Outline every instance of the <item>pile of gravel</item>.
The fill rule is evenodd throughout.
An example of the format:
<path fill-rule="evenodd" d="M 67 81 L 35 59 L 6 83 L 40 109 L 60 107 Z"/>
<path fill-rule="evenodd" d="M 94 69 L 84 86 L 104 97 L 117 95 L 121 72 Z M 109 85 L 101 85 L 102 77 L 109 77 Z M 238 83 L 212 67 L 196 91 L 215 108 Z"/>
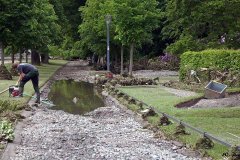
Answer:
<path fill-rule="evenodd" d="M 161 71 L 147 70 L 137 70 L 139 71 L 134 71 L 133 73 L 134 77 L 141 78 L 154 78 L 161 77 L 159 78 L 164 77 L 173 76 L 177 76 L 180 74 L 176 71 L 162 70 Z"/>

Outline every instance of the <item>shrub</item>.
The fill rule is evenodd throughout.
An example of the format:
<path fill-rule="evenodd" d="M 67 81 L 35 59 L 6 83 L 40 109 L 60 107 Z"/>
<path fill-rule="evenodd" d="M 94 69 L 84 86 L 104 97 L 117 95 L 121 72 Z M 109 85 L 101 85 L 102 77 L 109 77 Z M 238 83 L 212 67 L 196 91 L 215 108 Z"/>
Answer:
<path fill-rule="evenodd" d="M 236 72 L 240 70 L 240 50 L 223 50 L 225 49 L 219 50 L 214 50 L 210 49 L 212 50 L 206 50 L 198 52 L 196 52 L 188 51 L 181 55 L 180 70 L 180 80 L 183 81 L 188 77 L 188 74 L 190 70 L 199 70 L 202 68 L 207 68 L 211 70 L 216 70 L 222 72 L 226 71 L 229 72 Z"/>

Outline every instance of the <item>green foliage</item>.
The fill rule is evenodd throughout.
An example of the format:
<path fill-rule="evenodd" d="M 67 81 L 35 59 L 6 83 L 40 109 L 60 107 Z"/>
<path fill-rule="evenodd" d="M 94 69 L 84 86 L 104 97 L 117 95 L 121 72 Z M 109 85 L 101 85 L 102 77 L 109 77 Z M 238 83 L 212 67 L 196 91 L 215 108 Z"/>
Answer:
<path fill-rule="evenodd" d="M 1 40 L 4 44 L 4 46 L 14 46 L 15 50 L 19 50 L 24 48 L 28 48 L 42 50 L 46 50 L 47 44 L 55 42 L 59 39 L 60 32 L 60 26 L 56 23 L 57 17 L 55 14 L 53 7 L 48 0 L 41 0 L 43 1 L 33 0 L 29 1 L 29 0 L 16 1 L 12 0 L 1 0 L 0 29 L 0 34 Z"/>
<path fill-rule="evenodd" d="M 3 120 L 5 121 L 0 121 L 0 133 L 1 139 L 8 141 L 13 141 L 14 137 L 14 132 L 13 128 L 12 123 L 9 122 L 9 121 Z"/>
<path fill-rule="evenodd" d="M 187 73 L 191 70 L 196 70 L 202 68 L 207 68 L 216 69 L 222 71 L 228 70 L 235 71 L 239 71 L 240 69 L 240 62 L 239 64 L 240 58 L 240 51 L 238 50 L 227 50 L 221 49 L 223 50 L 206 50 L 198 52 L 196 52 L 188 51 L 181 55 L 180 72 L 180 80 L 185 80 Z"/>
<path fill-rule="evenodd" d="M 90 0 L 92 1 L 87 1 L 85 6 L 80 8 L 80 10 L 82 14 L 83 22 L 79 27 L 79 31 L 81 38 L 81 39 L 83 46 L 81 47 L 85 48 L 84 47 L 99 55 L 101 55 L 105 54 L 106 46 L 106 41 L 105 43 L 106 37 L 106 31 L 105 20 L 106 10 L 102 9 L 105 4 L 106 4 L 104 0 Z"/>
<path fill-rule="evenodd" d="M 151 32 L 158 27 L 159 21 L 159 16 L 160 10 L 156 8 L 158 4 L 156 0 L 147 0 L 149 1 L 143 0 L 134 0 L 136 1 L 128 0 L 114 0 L 114 17 L 116 25 L 116 34 L 115 38 L 119 40 L 123 44 L 129 45 L 131 44 L 140 45 L 144 42 L 148 42 L 150 41 L 152 37 Z"/>
<path fill-rule="evenodd" d="M 14 111 L 18 110 L 19 107 L 17 103 L 14 103 L 10 101 L 4 100 L 5 101 L 0 100 L 0 112 L 2 112 L 6 110 L 9 110 Z"/>
<path fill-rule="evenodd" d="M 67 24 L 63 24 L 68 28 L 63 28 L 64 31 L 67 31 L 63 33 L 71 37 L 74 41 L 78 41 L 80 38 L 78 32 L 78 27 L 82 22 L 81 12 L 79 12 L 79 8 L 80 8 L 85 5 L 86 1 L 87 0 L 61 0 L 60 1 L 62 4 L 64 15 L 65 16 L 67 20 Z"/>
<path fill-rule="evenodd" d="M 239 6 L 240 8 L 240 4 L 239 0 L 230 0 L 232 1 L 221 0 L 201 1 L 197 0 L 193 1 L 185 0 L 168 0 L 166 6 L 166 10 L 163 12 L 165 17 L 163 18 L 164 26 L 162 32 L 166 39 L 173 39 L 175 40 L 174 44 L 169 47 L 168 46 L 168 50 L 173 52 L 180 53 L 180 54 L 190 49 L 196 51 L 209 48 L 238 48 L 240 43 L 239 39 L 240 21 L 237 17 L 240 13 Z M 225 37 L 225 42 L 221 42 L 221 36 Z"/>
<path fill-rule="evenodd" d="M 86 48 L 95 53 L 99 55 L 105 54 L 106 46 L 106 25 L 105 16 L 109 14 L 113 17 L 110 26 L 111 47 L 118 46 L 119 49 L 122 44 L 129 45 L 133 43 L 137 46 L 141 46 L 143 43 L 150 42 L 152 38 L 152 30 L 158 27 L 159 21 L 159 15 L 160 11 L 156 8 L 158 3 L 154 0 L 148 1 L 134 1 L 126 0 L 122 1 L 118 0 L 110 0 L 104 1 L 90 0 L 92 1 L 87 1 L 85 6 L 80 8 L 80 10 L 82 13 L 83 23 L 79 27 L 79 31 L 81 38 L 81 46 L 86 52 Z"/>
<path fill-rule="evenodd" d="M 177 54 L 181 54 L 187 51 L 193 50 L 196 51 L 202 50 L 205 47 L 203 46 L 202 45 L 202 44 L 196 41 L 195 42 L 192 36 L 181 36 L 181 38 L 179 40 L 174 43 L 173 43 L 166 48 L 166 51 L 172 53 Z"/>

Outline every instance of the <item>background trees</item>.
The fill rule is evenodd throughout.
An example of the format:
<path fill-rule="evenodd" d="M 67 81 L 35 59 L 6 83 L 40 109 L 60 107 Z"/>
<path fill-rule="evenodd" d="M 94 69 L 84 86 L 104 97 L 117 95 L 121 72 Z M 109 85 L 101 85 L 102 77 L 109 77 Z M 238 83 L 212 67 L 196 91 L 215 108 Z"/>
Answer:
<path fill-rule="evenodd" d="M 169 52 L 180 54 L 188 50 L 202 50 L 208 48 L 239 48 L 239 34 L 240 20 L 239 11 L 240 1 L 236 0 L 227 1 L 227 0 L 196 1 L 183 0 L 169 0 L 166 4 L 166 9 L 164 13 L 165 17 L 165 25 L 162 31 L 162 34 L 165 35 L 165 39 L 173 38 L 175 42 L 170 45 L 167 49 Z"/>
<path fill-rule="evenodd" d="M 158 56 L 166 52 L 179 55 L 188 50 L 196 51 L 208 48 L 229 48 L 238 49 L 240 42 L 240 9 L 240 0 L 228 0 L 197 1 L 183 0 L 137 0 L 133 1 L 127 0 L 85 0 L 81 1 L 77 0 L 42 0 L 41 2 L 36 0 L 23 0 L 19 1 L 7 0 L 0 0 L 0 53 L 2 57 L 6 46 L 8 52 L 22 52 L 28 49 L 32 49 L 32 63 L 36 64 L 40 64 L 40 53 L 42 62 L 48 63 L 48 53 L 54 56 L 61 56 L 65 58 L 71 58 L 78 57 L 85 58 L 94 54 L 104 58 L 106 54 L 106 27 L 105 16 L 108 14 L 112 15 L 112 21 L 110 29 L 111 40 L 110 43 L 112 63 L 114 58 L 117 63 L 119 55 L 125 51 L 130 50 L 130 65 L 129 70 L 131 74 L 134 55 L 133 51 L 139 55 L 149 57 L 154 56 Z M 1 62 L 4 63 L 4 57 Z"/>
<path fill-rule="evenodd" d="M 37 0 L 29 0 L 15 1 L 11 0 L 5 1 L 6 0 L 1 0 L 1 10 L 0 21 L 1 29 L 0 27 L 1 33 L 0 31 L 1 37 L 1 41 L 3 45 L 3 48 L 7 46 L 11 46 L 20 52 L 20 56 L 24 50 L 28 49 L 32 49 L 32 64 L 40 64 L 39 52 L 47 53 L 47 44 L 54 42 L 57 38 L 60 33 L 60 27 L 56 23 L 57 17 L 54 10 L 52 5 L 50 4 L 48 0 L 42 0 L 41 2 Z M 48 61 L 47 57 L 46 59 L 43 59 L 44 63 Z"/>
<path fill-rule="evenodd" d="M 130 62 L 129 73 L 132 74 L 133 54 L 135 47 L 140 47 L 143 43 L 150 42 L 152 37 L 151 31 L 156 28 L 159 20 L 158 17 L 159 10 L 156 8 L 158 3 L 154 0 L 148 1 L 134 1 L 126 0 L 122 1 L 118 0 L 98 1 L 93 0 L 91 1 L 87 1 L 86 6 L 81 8 L 83 21 L 79 27 L 79 32 L 81 37 L 82 45 L 86 44 L 88 49 L 94 53 L 101 55 L 105 55 L 106 47 L 106 31 L 105 16 L 108 14 L 112 15 L 111 33 L 111 37 L 113 37 L 111 41 L 112 45 L 111 46 L 116 53 L 115 49 L 125 45 L 130 47 Z"/>

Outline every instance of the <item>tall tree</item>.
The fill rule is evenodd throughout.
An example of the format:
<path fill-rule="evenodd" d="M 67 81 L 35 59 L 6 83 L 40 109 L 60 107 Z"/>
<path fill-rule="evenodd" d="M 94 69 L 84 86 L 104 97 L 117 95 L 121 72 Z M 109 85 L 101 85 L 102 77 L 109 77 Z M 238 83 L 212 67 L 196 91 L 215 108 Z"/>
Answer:
<path fill-rule="evenodd" d="M 115 38 L 119 39 L 122 43 L 123 44 L 130 45 L 130 56 L 129 75 L 132 75 L 133 61 L 133 53 L 135 48 L 142 45 L 142 44 L 146 42 L 150 42 L 152 38 L 152 31 L 156 28 L 157 28 L 159 20 L 159 13 L 160 13 L 159 9 L 156 8 L 158 4 L 156 0 L 134 0 L 136 1 L 128 0 L 114 0 L 115 2 L 115 12 L 114 17 L 116 20 L 116 36 Z"/>
<path fill-rule="evenodd" d="M 85 6 L 79 9 L 82 13 L 83 22 L 79 27 L 79 33 L 83 44 L 87 45 L 88 49 L 92 51 L 92 52 L 96 54 L 101 55 L 105 54 L 106 43 L 105 42 L 106 38 L 105 19 L 105 15 L 101 9 L 101 7 L 104 3 L 104 0 L 93 0 L 89 1 L 89 0 L 86 2 L 86 6 Z"/>
<path fill-rule="evenodd" d="M 60 49 L 61 51 L 62 52 L 58 55 L 63 57 L 68 58 L 75 56 L 79 56 L 80 52 L 79 47 L 79 42 L 80 38 L 78 32 L 78 26 L 82 21 L 81 14 L 79 11 L 79 7 L 84 6 L 85 4 L 85 0 L 80 0 L 82 1 L 76 0 L 50 0 L 50 2 L 54 7 L 54 9 L 58 18 L 58 19 L 57 23 L 62 27 L 61 30 L 61 40 L 56 43 L 48 45 L 49 48 L 52 55 L 56 55 L 56 51 L 57 53 Z"/>

